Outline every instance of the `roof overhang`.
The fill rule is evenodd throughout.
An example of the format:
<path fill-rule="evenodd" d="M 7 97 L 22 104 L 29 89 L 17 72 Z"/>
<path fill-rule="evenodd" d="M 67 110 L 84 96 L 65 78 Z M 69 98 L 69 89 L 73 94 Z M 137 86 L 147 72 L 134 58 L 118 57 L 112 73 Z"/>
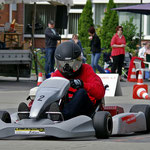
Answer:
<path fill-rule="evenodd" d="M 73 4 L 73 0 L 50 0 L 47 2 L 49 2 L 54 5 L 61 5 L 59 4 L 67 5 L 68 7 L 68 5 L 72 6 Z"/>
<path fill-rule="evenodd" d="M 50 3 L 54 5 L 61 5 L 72 6 L 73 4 L 73 0 L 0 0 L 0 3 L 9 4 L 22 3 L 22 2 L 25 3 L 32 4 L 34 2 L 44 2 L 42 3 L 46 2 Z"/>

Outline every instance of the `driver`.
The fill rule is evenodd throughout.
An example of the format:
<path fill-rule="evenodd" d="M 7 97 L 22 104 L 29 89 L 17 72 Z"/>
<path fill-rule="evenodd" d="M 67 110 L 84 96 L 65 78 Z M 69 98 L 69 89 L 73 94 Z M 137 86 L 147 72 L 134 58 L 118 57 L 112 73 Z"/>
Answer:
<path fill-rule="evenodd" d="M 105 91 L 104 86 L 99 76 L 93 71 L 92 67 L 88 64 L 82 64 L 81 51 L 80 47 L 76 44 L 72 42 L 64 42 L 57 47 L 55 52 L 55 56 L 57 68 L 57 69 L 59 69 L 54 72 L 53 77 L 63 77 L 69 80 L 70 80 L 70 86 L 71 86 L 68 93 L 74 93 L 72 94 L 68 94 L 63 106 L 62 111 L 65 120 L 66 120 L 79 115 L 86 115 L 90 116 L 93 112 L 94 110 L 94 106 L 98 100 L 102 99 L 104 97 Z"/>

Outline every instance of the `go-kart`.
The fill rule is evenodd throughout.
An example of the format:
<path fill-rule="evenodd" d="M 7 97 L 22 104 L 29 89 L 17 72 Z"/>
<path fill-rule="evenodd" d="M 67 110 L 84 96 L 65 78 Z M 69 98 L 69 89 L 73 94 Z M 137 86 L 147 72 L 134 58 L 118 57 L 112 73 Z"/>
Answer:
<path fill-rule="evenodd" d="M 48 111 L 50 106 L 55 102 L 62 99 L 67 93 L 70 86 L 69 80 L 63 78 L 57 77 L 52 77 L 42 82 L 37 91 L 35 99 L 30 110 L 30 111 L 21 112 L 17 112 L 10 114 L 6 111 L 0 111 L 0 139 L 16 136 L 50 136 L 60 138 L 73 138 L 91 136 L 95 136 L 98 138 L 109 138 L 113 134 L 124 134 L 134 132 L 144 131 L 149 132 L 150 130 L 150 105 L 134 105 L 131 109 L 131 113 L 122 113 L 122 108 L 118 107 L 110 107 L 104 106 L 104 100 L 100 100 L 96 105 L 95 110 L 91 116 L 82 115 L 72 118 L 68 120 L 64 120 L 61 112 L 54 112 Z M 18 118 L 19 113 L 28 114 L 28 118 L 24 118 L 20 119 Z M 52 120 L 51 114 L 59 115 L 59 120 Z"/>

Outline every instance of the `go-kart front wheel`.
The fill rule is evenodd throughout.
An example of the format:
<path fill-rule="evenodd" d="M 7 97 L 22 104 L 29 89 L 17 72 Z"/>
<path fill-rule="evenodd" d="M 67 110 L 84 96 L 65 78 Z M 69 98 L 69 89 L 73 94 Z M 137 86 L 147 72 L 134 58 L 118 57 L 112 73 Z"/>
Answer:
<path fill-rule="evenodd" d="M 25 119 L 29 119 L 29 109 L 26 103 L 22 102 L 21 102 L 18 107 L 18 116 L 20 120 Z"/>
<path fill-rule="evenodd" d="M 99 138 L 105 139 L 110 137 L 111 135 L 113 126 L 112 117 L 110 113 L 106 111 L 100 111 L 96 112 L 96 113 L 93 118 L 93 125 L 95 130 L 95 134 L 96 138 L 100 139 Z"/>
<path fill-rule="evenodd" d="M 10 114 L 6 111 L 0 111 L 0 118 L 3 122 L 7 123 L 11 123 L 11 119 Z"/>
<path fill-rule="evenodd" d="M 150 131 L 150 105 L 142 104 L 137 105 L 139 104 L 135 105 L 133 105 L 130 110 L 130 112 L 137 113 L 141 111 L 142 112 L 145 114 L 146 122 L 147 129 L 146 132 L 149 133 Z"/>

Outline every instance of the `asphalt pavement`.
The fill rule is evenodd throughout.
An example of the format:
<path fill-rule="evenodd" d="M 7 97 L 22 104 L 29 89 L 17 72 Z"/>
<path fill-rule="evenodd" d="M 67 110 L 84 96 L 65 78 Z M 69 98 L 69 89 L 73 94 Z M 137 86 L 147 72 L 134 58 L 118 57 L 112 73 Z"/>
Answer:
<path fill-rule="evenodd" d="M 125 150 L 141 150 L 141 149 L 145 150 L 149 149 L 150 143 L 150 134 L 145 134 L 137 133 L 135 134 L 131 134 L 119 136 L 113 136 L 108 139 L 97 139 L 94 137 L 90 137 L 73 139 L 69 139 L 45 138 L 41 137 L 37 138 L 23 138 L 19 137 L 19 139 L 0 140 L 0 149 L 3 150 L 13 150 L 11 149 L 20 150 L 55 150 L 92 150 L 90 149 L 96 150 L 101 149 L 99 150 L 104 150 L 109 149 L 114 150 L 118 149 Z M 28 79 L 22 78 L 21 77 L 19 82 L 16 82 L 16 78 L 12 78 L 0 77 L 0 109 L 3 110 L 8 110 L 15 109 L 17 108 L 19 103 L 23 101 L 25 102 L 31 88 L 36 86 L 36 78 L 32 76 L 33 77 Z M 105 100 L 106 106 L 114 105 L 116 106 L 117 105 L 124 108 L 125 112 L 128 112 L 133 105 L 136 104 L 150 104 L 150 100 L 134 100 L 132 97 L 132 93 L 133 85 L 137 83 L 127 82 L 121 82 L 121 87 L 123 95 L 124 96 L 106 97 L 105 96 Z M 144 84 L 150 85 L 150 81 L 144 81 Z"/>

